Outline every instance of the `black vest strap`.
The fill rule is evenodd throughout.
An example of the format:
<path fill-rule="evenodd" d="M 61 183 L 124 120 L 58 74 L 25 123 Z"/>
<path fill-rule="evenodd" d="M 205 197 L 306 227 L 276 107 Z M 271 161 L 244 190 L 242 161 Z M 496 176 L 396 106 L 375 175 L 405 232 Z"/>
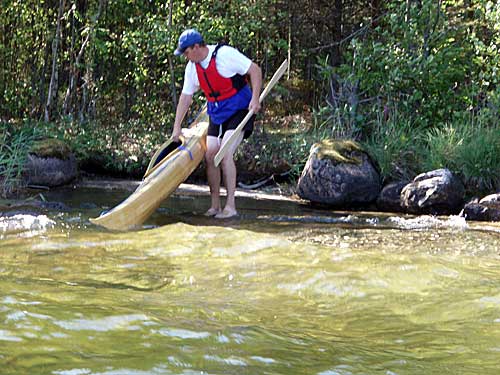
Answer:
<path fill-rule="evenodd" d="M 247 80 L 245 76 L 238 74 L 237 74 L 232 77 L 231 78 L 233 86 L 237 91 L 239 91 L 244 87 L 247 85 Z M 227 43 L 223 42 L 219 43 L 218 43 L 213 53 L 212 54 L 212 58 L 215 58 L 219 49 L 225 45 L 229 46 Z"/>

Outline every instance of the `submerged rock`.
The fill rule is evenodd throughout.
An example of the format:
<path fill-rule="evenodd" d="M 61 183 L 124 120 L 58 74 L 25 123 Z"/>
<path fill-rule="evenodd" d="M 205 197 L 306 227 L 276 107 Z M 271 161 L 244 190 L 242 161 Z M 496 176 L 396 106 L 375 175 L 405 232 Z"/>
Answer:
<path fill-rule="evenodd" d="M 381 183 L 380 176 L 371 159 L 356 142 L 348 141 L 336 141 L 328 140 L 316 144 L 312 146 L 308 160 L 297 185 L 297 192 L 299 196 L 312 202 L 342 207 L 349 207 L 353 205 L 367 204 L 373 202 L 377 197 L 381 189 Z"/>
<path fill-rule="evenodd" d="M 56 202 L 46 201 L 35 199 L 26 199 L 28 200 L 10 201 L 4 202 L 0 202 L 0 216 L 13 216 L 19 214 L 39 215 L 48 211 L 69 211 L 70 209 L 67 205 L 61 202 Z"/>
<path fill-rule="evenodd" d="M 418 175 L 412 182 L 405 186 L 401 192 L 401 204 L 404 209 L 411 213 L 418 214 L 451 214 L 460 212 L 464 200 L 465 192 L 465 187 L 460 179 L 447 169 L 439 169 Z"/>

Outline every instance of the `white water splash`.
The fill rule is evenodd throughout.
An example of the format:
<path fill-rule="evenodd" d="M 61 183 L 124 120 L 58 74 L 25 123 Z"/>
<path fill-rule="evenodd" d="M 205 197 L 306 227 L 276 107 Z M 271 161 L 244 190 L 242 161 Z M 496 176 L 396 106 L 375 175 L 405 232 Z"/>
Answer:
<path fill-rule="evenodd" d="M 44 215 L 36 215 L 19 214 L 11 216 L 5 217 L 0 217 L 0 235 L 3 234 L 26 232 L 28 232 L 24 234 L 35 234 L 39 232 L 42 232 L 53 227 L 57 223 Z"/>
<path fill-rule="evenodd" d="M 436 228 L 440 228 L 459 229 L 464 230 L 468 229 L 468 225 L 466 222 L 465 218 L 458 216 L 450 216 L 446 219 L 439 218 L 434 216 L 424 215 L 413 218 L 392 217 L 388 218 L 388 222 L 395 224 L 398 227 L 402 229 L 409 229 L 414 230 Z"/>

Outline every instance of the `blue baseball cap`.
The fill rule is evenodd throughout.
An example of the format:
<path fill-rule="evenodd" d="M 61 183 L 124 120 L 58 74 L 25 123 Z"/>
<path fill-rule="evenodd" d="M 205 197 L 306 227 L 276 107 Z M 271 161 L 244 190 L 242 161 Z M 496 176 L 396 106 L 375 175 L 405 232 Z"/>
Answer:
<path fill-rule="evenodd" d="M 193 29 L 187 29 L 180 35 L 177 48 L 174 53 L 174 55 L 178 56 L 182 55 L 187 48 L 192 46 L 198 43 L 198 44 L 203 43 L 203 38 L 201 34 L 197 30 Z"/>

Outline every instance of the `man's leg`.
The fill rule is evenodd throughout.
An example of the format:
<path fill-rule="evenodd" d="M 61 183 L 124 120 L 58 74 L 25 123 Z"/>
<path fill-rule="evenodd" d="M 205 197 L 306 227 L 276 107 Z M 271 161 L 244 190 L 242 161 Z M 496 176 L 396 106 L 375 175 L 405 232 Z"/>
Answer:
<path fill-rule="evenodd" d="M 207 216 L 215 216 L 221 212 L 220 195 L 220 183 L 221 179 L 220 168 L 215 166 L 214 162 L 214 158 L 220 147 L 218 138 L 213 136 L 207 136 L 207 150 L 205 154 L 207 177 L 208 183 L 210 188 L 211 198 L 211 206 L 205 214 Z"/>
<path fill-rule="evenodd" d="M 236 181 L 237 173 L 234 161 L 234 154 L 238 146 L 243 139 L 243 132 L 241 132 L 239 136 L 228 150 L 221 163 L 227 195 L 226 203 L 223 211 L 215 216 L 217 218 L 229 218 L 237 215 L 235 200 Z M 222 142 L 222 146 L 224 144 L 234 131 L 235 130 L 228 130 L 224 135 Z"/>

